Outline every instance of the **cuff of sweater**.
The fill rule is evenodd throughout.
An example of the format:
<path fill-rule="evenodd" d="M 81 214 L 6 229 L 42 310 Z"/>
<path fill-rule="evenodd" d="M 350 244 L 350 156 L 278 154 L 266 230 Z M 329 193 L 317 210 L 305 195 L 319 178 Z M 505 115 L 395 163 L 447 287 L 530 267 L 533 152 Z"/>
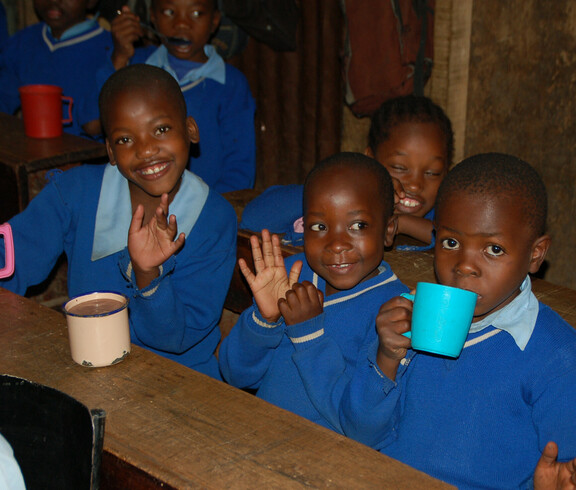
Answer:
<path fill-rule="evenodd" d="M 371 372 L 374 373 L 373 382 L 378 382 L 386 395 L 394 388 L 395 388 L 400 377 L 405 372 L 406 368 L 410 361 L 408 356 L 400 361 L 396 377 L 396 382 L 387 377 L 381 370 L 377 362 L 377 352 L 379 343 L 378 339 L 368 346 L 367 358 L 371 368 Z M 413 354 L 413 351 L 408 351 L 408 355 Z"/>
<path fill-rule="evenodd" d="M 293 325 L 287 326 L 286 329 L 287 334 L 296 350 L 304 350 L 316 344 L 322 340 L 324 336 L 324 322 L 325 314 L 321 312 L 321 314 L 305 322 Z"/>
<path fill-rule="evenodd" d="M 128 253 L 125 251 L 120 258 L 120 266 L 122 273 L 126 280 L 130 282 L 134 292 L 134 297 L 139 296 L 145 298 L 152 296 L 157 290 L 163 279 L 175 269 L 175 258 L 172 256 L 163 264 L 159 266 L 160 272 L 159 276 L 152 281 L 149 285 L 142 289 L 138 289 L 131 261 Z"/>
<path fill-rule="evenodd" d="M 269 322 L 263 318 L 255 302 L 254 303 L 251 314 L 249 318 L 249 324 L 252 329 L 256 330 L 260 335 L 264 334 L 277 335 L 279 330 L 284 331 L 284 327 L 285 325 L 284 320 L 281 316 L 278 322 L 272 323 Z"/>

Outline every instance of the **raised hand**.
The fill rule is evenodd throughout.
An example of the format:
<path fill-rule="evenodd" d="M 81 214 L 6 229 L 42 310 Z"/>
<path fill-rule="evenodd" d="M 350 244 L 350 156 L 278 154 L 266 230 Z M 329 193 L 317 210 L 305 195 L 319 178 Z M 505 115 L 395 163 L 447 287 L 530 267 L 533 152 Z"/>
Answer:
<path fill-rule="evenodd" d="M 572 490 L 576 489 L 576 458 L 566 463 L 557 462 L 558 448 L 555 442 L 548 442 L 543 451 L 534 473 L 534 490 Z"/>
<path fill-rule="evenodd" d="M 163 194 L 159 205 L 154 216 L 144 226 L 144 208 L 142 204 L 138 205 L 133 215 L 128 234 L 128 248 L 137 285 L 141 289 L 149 285 L 151 281 L 159 275 L 159 267 L 183 246 L 185 241 L 185 234 L 181 233 L 175 241 L 178 226 L 175 215 L 168 216 L 168 194 Z"/>
<path fill-rule="evenodd" d="M 144 33 L 140 23 L 139 17 L 130 10 L 128 6 L 123 6 L 121 11 L 119 11 L 119 15 L 114 18 L 111 23 L 111 31 L 114 47 L 111 59 L 116 70 L 126 66 L 134 54 L 134 44 L 138 39 L 142 37 Z"/>
<path fill-rule="evenodd" d="M 270 323 L 276 323 L 280 317 L 280 312 L 278 306 L 278 301 L 285 297 L 286 293 L 298 280 L 302 267 L 302 261 L 296 261 L 292 267 L 289 276 L 286 272 L 278 235 L 271 235 L 265 228 L 262 232 L 262 247 L 257 236 L 251 236 L 250 241 L 254 263 L 255 273 L 251 271 L 244 259 L 239 258 L 239 268 L 246 279 L 263 318 Z"/>
<path fill-rule="evenodd" d="M 287 325 L 292 325 L 304 322 L 317 316 L 323 312 L 323 295 L 309 280 L 302 283 L 297 283 L 293 285 L 292 289 L 287 291 L 285 298 L 279 299 L 278 304 L 279 310 Z"/>

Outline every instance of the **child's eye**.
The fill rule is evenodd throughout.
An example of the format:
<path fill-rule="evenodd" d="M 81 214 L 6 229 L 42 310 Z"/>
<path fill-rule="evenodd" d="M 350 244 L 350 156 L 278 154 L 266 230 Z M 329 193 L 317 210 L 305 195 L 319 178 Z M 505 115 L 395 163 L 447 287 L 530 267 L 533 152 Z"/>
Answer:
<path fill-rule="evenodd" d="M 198 10 L 196 10 L 192 12 L 191 16 L 194 18 L 198 18 L 202 16 L 203 14 L 203 12 Z"/>
<path fill-rule="evenodd" d="M 129 137 L 120 137 L 115 140 L 115 144 L 118 145 L 123 145 L 128 143 L 131 141 Z"/>
<path fill-rule="evenodd" d="M 458 249 L 459 245 L 458 241 L 452 238 L 446 238 L 441 241 L 442 247 L 442 248 L 450 250 L 453 250 Z"/>
<path fill-rule="evenodd" d="M 164 16 L 170 17 L 174 15 L 174 10 L 172 9 L 165 9 L 161 11 Z"/>
<path fill-rule="evenodd" d="M 497 245 L 491 245 L 487 247 L 487 252 L 489 255 L 496 256 L 500 256 L 504 254 L 504 249 L 501 247 Z"/>
<path fill-rule="evenodd" d="M 350 227 L 351 230 L 358 231 L 366 229 L 368 226 L 368 224 L 364 222 L 355 222 L 357 223 L 353 223 Z"/>
<path fill-rule="evenodd" d="M 157 128 L 156 129 L 155 134 L 158 135 L 167 133 L 171 128 L 168 126 L 161 126 Z"/>
<path fill-rule="evenodd" d="M 439 172 L 432 171 L 429 171 L 425 172 L 425 175 L 431 177 L 438 177 L 442 174 Z"/>
<path fill-rule="evenodd" d="M 324 231 L 326 230 L 326 226 L 324 224 L 318 223 L 317 223 L 310 225 L 310 227 L 309 227 L 311 231 Z"/>

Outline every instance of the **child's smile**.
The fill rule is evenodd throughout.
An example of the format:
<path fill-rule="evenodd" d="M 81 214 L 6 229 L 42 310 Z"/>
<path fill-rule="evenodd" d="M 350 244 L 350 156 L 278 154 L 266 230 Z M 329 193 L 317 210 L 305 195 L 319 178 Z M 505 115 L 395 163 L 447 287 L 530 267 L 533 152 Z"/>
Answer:
<path fill-rule="evenodd" d="M 307 260 L 311 268 L 326 281 L 326 295 L 353 288 L 358 284 L 378 274 L 378 268 L 383 258 L 387 229 L 386 215 L 382 202 L 378 197 L 378 186 L 373 175 L 365 170 L 352 170 L 348 168 L 340 168 L 331 170 L 312 182 L 306 192 L 307 203 L 304 219 L 304 246 Z"/>

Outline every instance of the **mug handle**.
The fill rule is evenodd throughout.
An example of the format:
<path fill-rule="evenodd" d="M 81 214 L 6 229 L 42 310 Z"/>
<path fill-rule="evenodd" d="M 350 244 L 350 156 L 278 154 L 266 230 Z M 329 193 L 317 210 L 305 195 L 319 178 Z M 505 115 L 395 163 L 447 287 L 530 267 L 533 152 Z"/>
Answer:
<path fill-rule="evenodd" d="M 0 226 L 0 234 L 4 235 L 5 247 L 5 267 L 2 269 L 0 269 L 0 278 L 10 277 L 13 274 L 15 265 L 14 250 L 14 245 L 12 232 L 10 224 L 6 223 Z"/>
<path fill-rule="evenodd" d="M 64 124 L 71 123 L 73 120 L 71 111 L 72 109 L 73 102 L 73 98 L 68 96 L 61 96 L 63 102 L 68 103 L 68 117 L 67 119 L 63 119 L 62 122 Z"/>
<path fill-rule="evenodd" d="M 407 293 L 401 293 L 400 297 L 401 296 L 413 302 L 414 302 L 415 296 L 411 294 Z M 408 338 L 411 338 L 411 331 L 408 331 L 402 334 L 402 335 Z"/>

